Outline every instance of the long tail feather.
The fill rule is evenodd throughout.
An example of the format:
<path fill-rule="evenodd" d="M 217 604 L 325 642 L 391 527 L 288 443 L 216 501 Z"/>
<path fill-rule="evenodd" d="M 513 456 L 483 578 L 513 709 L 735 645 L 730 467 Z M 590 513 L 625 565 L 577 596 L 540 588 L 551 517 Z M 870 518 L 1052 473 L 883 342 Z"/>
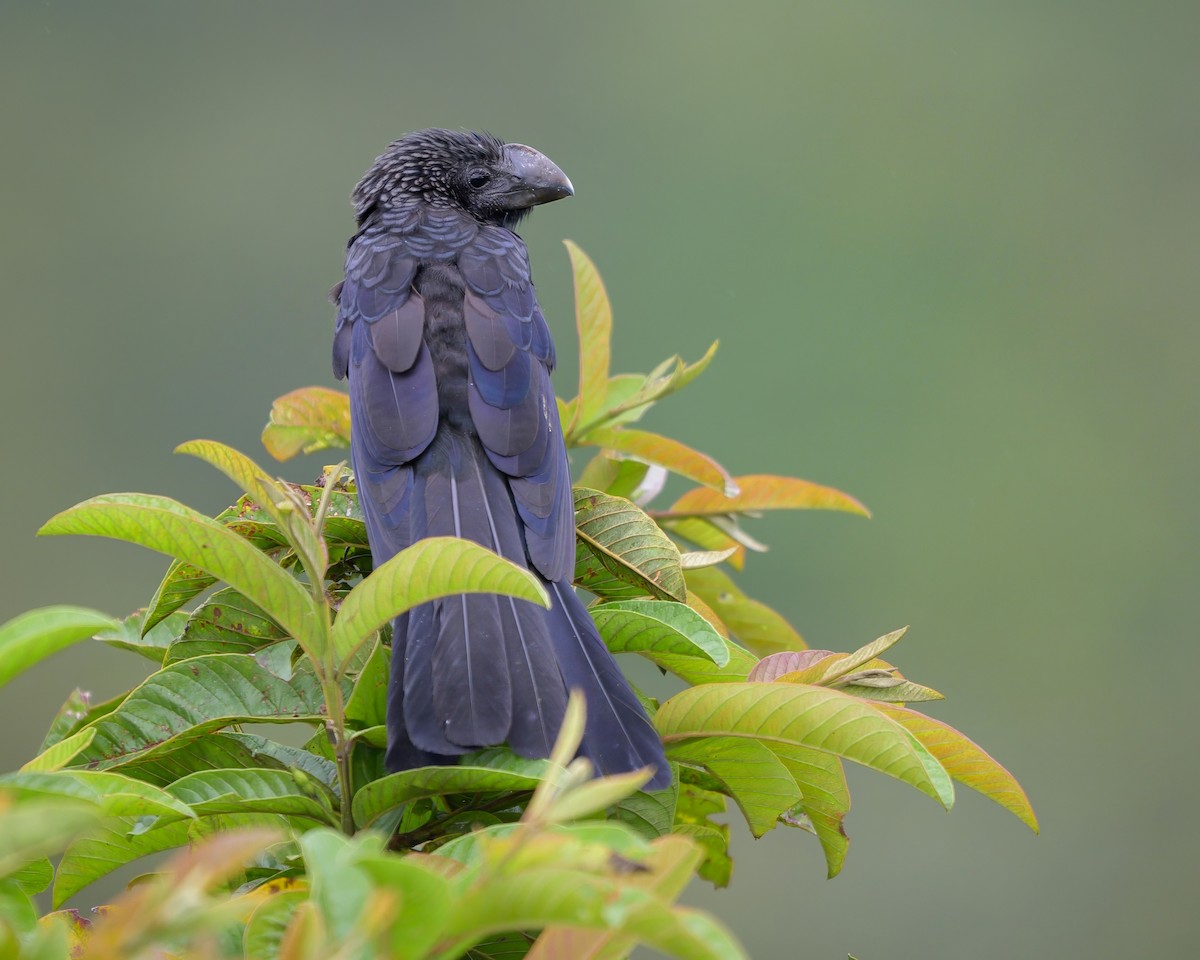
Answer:
<path fill-rule="evenodd" d="M 389 714 L 388 769 L 397 770 L 505 742 L 522 756 L 548 756 L 565 712 L 567 690 L 579 687 L 587 697 L 588 717 L 581 751 L 604 774 L 650 765 L 657 769 L 651 789 L 668 786 L 671 775 L 657 734 L 598 633 L 585 607 L 568 584 L 545 581 L 553 603 L 550 611 L 528 602 L 486 594 L 457 596 L 426 604 L 395 620 Z M 528 565 L 525 540 L 514 500 L 505 479 L 471 436 L 443 431 L 415 465 L 408 499 L 410 538 L 447 535 L 468 538 L 518 563 Z"/>
<path fill-rule="evenodd" d="M 568 687 L 583 690 L 587 706 L 587 722 L 580 752 L 591 760 L 601 773 L 616 773 L 642 766 L 654 766 L 656 773 L 645 789 L 661 789 L 670 785 L 671 775 L 659 736 L 610 653 L 604 645 L 589 614 L 573 588 L 560 582 L 547 584 L 553 601 L 549 619 L 559 665 Z"/>

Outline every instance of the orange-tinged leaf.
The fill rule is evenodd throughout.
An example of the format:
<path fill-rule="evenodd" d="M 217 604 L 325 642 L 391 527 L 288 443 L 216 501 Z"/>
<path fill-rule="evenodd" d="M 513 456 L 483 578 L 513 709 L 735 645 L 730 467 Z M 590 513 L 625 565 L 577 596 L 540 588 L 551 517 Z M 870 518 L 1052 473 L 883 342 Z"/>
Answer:
<path fill-rule="evenodd" d="M 585 441 L 646 462 L 659 465 L 679 475 L 714 488 L 725 493 L 736 494 L 737 486 L 723 467 L 711 458 L 678 441 L 645 431 L 629 429 L 600 428 L 585 434 Z"/>
<path fill-rule="evenodd" d="M 262 433 L 262 443 L 271 455 L 282 462 L 301 452 L 309 453 L 324 449 L 349 447 L 350 438 L 350 416 L 348 394 L 323 387 L 311 386 L 292 391 L 274 401 L 267 424 Z"/>
<path fill-rule="evenodd" d="M 578 404 L 574 414 L 575 422 L 586 424 L 603 408 L 609 374 L 611 343 L 612 316 L 608 296 L 598 272 L 590 259 L 574 242 L 566 239 L 565 243 L 571 261 L 574 280 L 576 318 L 580 344 L 580 379 Z"/>
<path fill-rule="evenodd" d="M 981 793 L 1011 812 L 1035 833 L 1039 832 L 1038 821 L 1026 794 L 1014 776 L 979 746 L 958 731 L 948 725 L 915 711 L 890 703 L 876 703 L 877 709 L 901 725 L 919 739 L 954 779 Z"/>
<path fill-rule="evenodd" d="M 871 513 L 859 501 L 841 491 L 800 479 L 770 475 L 748 475 L 734 478 L 741 492 L 736 497 L 727 497 L 706 488 L 697 488 L 686 493 L 667 511 L 667 516 L 699 516 L 776 509 L 823 509 L 847 511 L 869 517 Z"/>

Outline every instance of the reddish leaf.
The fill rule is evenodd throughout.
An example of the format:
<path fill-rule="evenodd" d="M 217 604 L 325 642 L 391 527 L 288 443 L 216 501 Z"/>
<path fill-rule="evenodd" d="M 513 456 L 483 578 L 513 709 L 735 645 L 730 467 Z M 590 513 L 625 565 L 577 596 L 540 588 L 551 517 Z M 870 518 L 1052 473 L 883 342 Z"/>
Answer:
<path fill-rule="evenodd" d="M 805 670 L 828 657 L 834 655 L 833 651 L 812 649 L 797 651 L 786 651 L 769 655 L 758 662 L 747 677 L 748 682 L 771 682 L 786 674 L 790 674 Z"/>

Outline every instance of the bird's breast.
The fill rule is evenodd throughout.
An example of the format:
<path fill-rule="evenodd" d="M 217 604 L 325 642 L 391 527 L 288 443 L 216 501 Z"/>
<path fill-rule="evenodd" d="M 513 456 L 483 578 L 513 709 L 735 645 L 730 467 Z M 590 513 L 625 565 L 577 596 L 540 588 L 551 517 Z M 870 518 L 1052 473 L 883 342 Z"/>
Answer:
<path fill-rule="evenodd" d="M 425 306 L 424 339 L 433 362 L 437 385 L 441 420 L 453 427 L 474 432 L 470 419 L 467 393 L 469 372 L 464 315 L 465 284 L 457 265 L 452 263 L 430 263 L 421 266 L 414 279 L 414 289 L 421 296 Z"/>

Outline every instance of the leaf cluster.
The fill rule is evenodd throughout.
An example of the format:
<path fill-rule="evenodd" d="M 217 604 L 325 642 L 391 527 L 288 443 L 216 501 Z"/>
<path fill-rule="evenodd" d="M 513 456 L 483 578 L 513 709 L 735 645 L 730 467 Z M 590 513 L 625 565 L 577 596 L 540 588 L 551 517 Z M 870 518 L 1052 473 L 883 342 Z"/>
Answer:
<path fill-rule="evenodd" d="M 0 957 L 161 956 L 320 958 L 620 958 L 642 942 L 674 957 L 721 960 L 745 955 L 718 920 L 674 903 L 694 874 L 720 886 L 730 882 L 728 811 L 738 810 L 756 838 L 781 825 L 814 833 L 831 877 L 841 869 L 848 849 L 846 760 L 898 779 L 950 808 L 956 782 L 982 792 L 1036 830 L 1033 810 L 1013 776 L 963 734 L 911 707 L 942 695 L 902 675 L 889 659 L 903 629 L 846 652 L 810 649 L 782 615 L 744 593 L 733 578 L 761 545 L 743 526 L 769 509 L 829 509 L 868 515 L 853 497 L 809 481 L 764 475 L 732 476 L 708 455 L 635 426 L 654 403 L 689 384 L 710 364 L 717 344 L 693 364 L 673 356 L 646 375 L 610 374 L 611 308 L 599 275 L 583 252 L 570 243 L 582 360 L 579 394 L 559 406 L 568 445 L 596 448 L 575 489 L 577 536 L 575 583 L 594 597 L 590 612 L 611 651 L 645 657 L 686 686 L 661 704 L 643 696 L 674 768 L 669 789 L 644 793 L 648 771 L 598 779 L 577 752 L 586 706 L 574 696 L 552 757 L 529 761 L 500 746 L 463 757 L 461 764 L 385 773 L 389 621 L 419 604 L 465 592 L 491 592 L 546 605 L 538 578 L 475 544 L 445 537 L 424 540 L 374 569 L 352 479 L 339 463 L 310 486 L 278 481 L 246 456 L 211 440 L 179 447 L 223 472 L 242 492 L 229 508 L 209 518 L 165 496 L 125 493 L 96 497 L 50 518 L 41 533 L 101 535 L 162 551 L 172 562 L 145 609 L 121 620 L 65 605 L 30 612 L 0 627 L 0 687 L 56 650 L 90 638 L 146 658 L 150 672 L 133 690 L 98 704 L 76 689 L 56 716 L 36 758 L 0 779 Z M 346 395 L 308 387 L 276 400 L 262 441 L 276 458 L 349 444 Z M 147 855 L 178 849 L 177 854 L 95 916 L 60 908 L 96 880 Z M 664 509 L 652 508 L 668 471 L 697 484 Z M 40 917 L 33 897 L 49 889 L 54 912 Z"/>

